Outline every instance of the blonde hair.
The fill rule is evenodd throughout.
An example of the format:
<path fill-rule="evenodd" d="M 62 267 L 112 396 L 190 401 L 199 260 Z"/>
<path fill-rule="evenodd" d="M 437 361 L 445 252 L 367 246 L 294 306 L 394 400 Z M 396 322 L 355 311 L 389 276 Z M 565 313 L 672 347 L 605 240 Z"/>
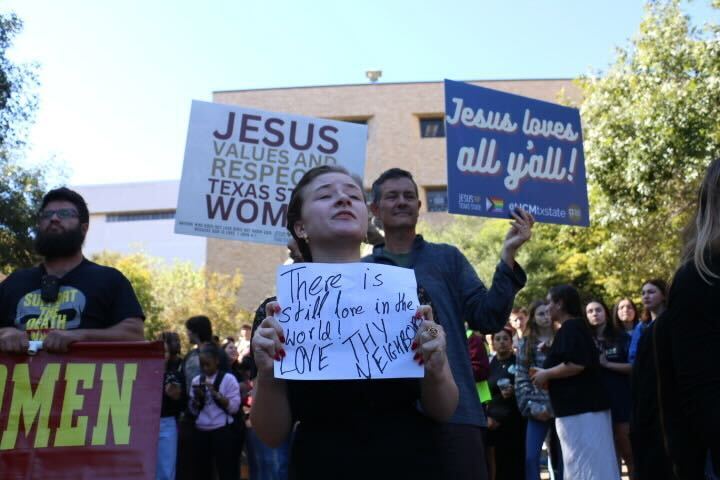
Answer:
<path fill-rule="evenodd" d="M 708 284 L 712 284 L 711 279 L 719 279 L 720 276 L 711 269 L 710 263 L 712 255 L 720 250 L 720 157 L 711 162 L 698 192 L 698 202 L 696 214 L 686 227 L 684 235 L 684 245 L 682 257 L 682 263 L 693 262 L 701 278 Z"/>

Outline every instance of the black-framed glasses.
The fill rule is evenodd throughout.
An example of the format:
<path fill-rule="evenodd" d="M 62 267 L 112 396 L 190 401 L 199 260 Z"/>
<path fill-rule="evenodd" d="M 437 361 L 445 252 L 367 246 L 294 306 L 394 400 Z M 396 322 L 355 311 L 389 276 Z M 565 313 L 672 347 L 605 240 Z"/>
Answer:
<path fill-rule="evenodd" d="M 79 213 L 75 209 L 69 208 L 54 209 L 47 209 L 40 212 L 38 216 L 40 220 L 47 220 L 52 219 L 53 215 L 57 215 L 59 219 L 79 218 Z"/>

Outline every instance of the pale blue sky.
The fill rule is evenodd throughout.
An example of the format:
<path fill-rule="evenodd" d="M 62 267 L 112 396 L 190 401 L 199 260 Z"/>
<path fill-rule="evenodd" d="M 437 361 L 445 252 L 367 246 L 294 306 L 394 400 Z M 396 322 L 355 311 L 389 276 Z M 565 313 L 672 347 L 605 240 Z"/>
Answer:
<path fill-rule="evenodd" d="M 365 83 L 364 71 L 382 68 L 382 82 L 542 78 L 567 78 L 606 68 L 614 57 L 614 47 L 624 45 L 636 31 L 643 14 L 643 2 L 636 0 L 583 1 L 579 0 L 432 1 L 375 1 L 350 2 L 323 0 L 227 1 L 76 0 L 4 0 L 0 8 L 17 12 L 26 24 L 12 52 L 13 59 L 40 63 L 40 108 L 30 138 L 29 162 L 41 162 L 53 157 L 66 171 L 71 184 L 86 184 L 175 179 L 180 176 L 191 99 L 210 100 L 212 91 L 269 87 Z M 719 17 L 705 1 L 696 0 L 684 8 L 697 24 Z"/>

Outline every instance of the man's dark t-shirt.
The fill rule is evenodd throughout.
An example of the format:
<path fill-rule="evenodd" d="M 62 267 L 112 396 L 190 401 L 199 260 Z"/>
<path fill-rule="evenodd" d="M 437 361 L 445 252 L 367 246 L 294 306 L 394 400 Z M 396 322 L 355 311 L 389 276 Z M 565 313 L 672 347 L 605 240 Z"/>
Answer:
<path fill-rule="evenodd" d="M 79 265 L 59 279 L 59 288 L 57 300 L 53 302 L 44 302 L 41 297 L 41 281 L 46 272 L 43 265 L 14 272 L 0 284 L 0 327 L 14 326 L 27 332 L 31 340 L 42 340 L 49 331 L 55 329 L 97 329 L 110 327 L 127 318 L 144 318 L 141 307 L 130 283 L 122 273 L 113 268 L 99 265 L 84 258 Z"/>

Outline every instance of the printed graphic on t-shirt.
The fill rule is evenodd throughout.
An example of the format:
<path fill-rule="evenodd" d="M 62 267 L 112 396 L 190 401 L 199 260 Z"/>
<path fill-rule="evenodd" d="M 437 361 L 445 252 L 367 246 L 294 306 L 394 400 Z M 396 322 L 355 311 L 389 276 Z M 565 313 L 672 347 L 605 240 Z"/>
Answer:
<path fill-rule="evenodd" d="M 18 304 L 15 322 L 16 327 L 27 332 L 30 340 L 43 340 L 50 330 L 59 329 L 74 329 L 80 326 L 82 315 L 86 305 L 86 297 L 82 292 L 71 286 L 62 286 L 59 291 L 57 301 L 50 303 L 44 302 L 41 297 L 41 290 L 36 290 L 27 294 L 21 298 Z"/>

